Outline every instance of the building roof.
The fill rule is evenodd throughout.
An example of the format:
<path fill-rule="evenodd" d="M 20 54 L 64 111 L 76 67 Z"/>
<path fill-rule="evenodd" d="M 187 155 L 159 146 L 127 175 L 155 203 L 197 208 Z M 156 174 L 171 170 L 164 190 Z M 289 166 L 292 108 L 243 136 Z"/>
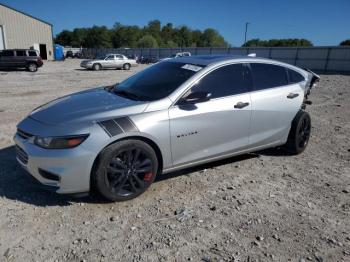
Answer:
<path fill-rule="evenodd" d="M 0 6 L 3 6 L 10 9 L 20 13 L 24 15 L 39 21 L 46 24 L 50 25 L 51 27 L 54 26 L 50 23 L 38 18 L 26 13 L 13 8 L 9 6 L 2 3 L 0 3 Z"/>

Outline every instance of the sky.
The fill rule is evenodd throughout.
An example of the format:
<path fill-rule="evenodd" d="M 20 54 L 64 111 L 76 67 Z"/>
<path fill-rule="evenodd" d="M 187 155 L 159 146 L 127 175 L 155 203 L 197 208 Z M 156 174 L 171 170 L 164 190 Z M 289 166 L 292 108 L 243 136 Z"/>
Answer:
<path fill-rule="evenodd" d="M 213 28 L 219 31 L 232 46 L 241 46 L 244 41 L 245 22 L 249 22 L 247 39 L 259 38 L 264 40 L 275 38 L 305 38 L 311 40 L 317 46 L 337 45 L 342 41 L 350 38 L 350 0 L 222 0 L 179 0 L 175 1 L 157 0 L 99 0 L 62 0 L 58 1 L 46 0 L 0 0 L 0 2 L 7 5 L 53 24 L 54 33 L 55 35 L 65 29 L 71 30 L 77 27 L 90 27 L 95 25 L 111 27 L 117 22 L 127 25 L 145 26 L 150 20 L 159 19 L 163 25 L 170 22 L 175 26 L 186 25 L 193 29 L 200 29 Z"/>

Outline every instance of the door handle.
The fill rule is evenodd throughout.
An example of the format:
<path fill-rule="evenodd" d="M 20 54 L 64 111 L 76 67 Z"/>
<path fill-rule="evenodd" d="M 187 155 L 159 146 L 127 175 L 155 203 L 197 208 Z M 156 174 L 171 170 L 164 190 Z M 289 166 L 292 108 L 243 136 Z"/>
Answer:
<path fill-rule="evenodd" d="M 235 106 L 234 104 L 234 108 L 241 109 L 249 105 L 249 103 L 247 102 L 238 102 Z"/>
<path fill-rule="evenodd" d="M 287 96 L 288 99 L 292 99 L 297 97 L 300 95 L 297 93 L 289 93 Z"/>

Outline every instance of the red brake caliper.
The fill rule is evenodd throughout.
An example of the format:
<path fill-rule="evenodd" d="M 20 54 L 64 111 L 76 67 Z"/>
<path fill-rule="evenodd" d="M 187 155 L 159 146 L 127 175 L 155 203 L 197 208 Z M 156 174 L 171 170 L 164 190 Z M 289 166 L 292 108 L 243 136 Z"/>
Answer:
<path fill-rule="evenodd" d="M 146 173 L 144 176 L 144 181 L 149 182 L 151 179 L 153 175 L 152 173 Z"/>

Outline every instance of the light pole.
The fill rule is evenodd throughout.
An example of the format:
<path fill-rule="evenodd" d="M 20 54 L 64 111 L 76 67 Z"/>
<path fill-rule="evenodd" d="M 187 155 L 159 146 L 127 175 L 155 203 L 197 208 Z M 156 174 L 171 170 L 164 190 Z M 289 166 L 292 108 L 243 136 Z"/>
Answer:
<path fill-rule="evenodd" d="M 246 21 L 245 28 L 245 33 L 244 42 L 244 46 L 246 44 L 247 36 L 248 25 L 251 23 L 247 22 Z"/>

